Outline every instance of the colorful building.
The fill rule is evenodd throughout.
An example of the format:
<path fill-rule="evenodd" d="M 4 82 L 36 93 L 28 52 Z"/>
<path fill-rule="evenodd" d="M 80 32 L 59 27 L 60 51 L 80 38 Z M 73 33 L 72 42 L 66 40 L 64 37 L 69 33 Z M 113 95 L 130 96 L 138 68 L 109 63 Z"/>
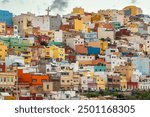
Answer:
<path fill-rule="evenodd" d="M 7 73 L 2 72 L 1 74 L 0 72 L 0 87 L 5 89 L 5 91 L 8 90 L 6 91 L 10 90 L 9 91 L 13 90 L 16 86 L 16 84 L 17 78 L 15 73 L 11 73 L 5 72 Z"/>
<path fill-rule="evenodd" d="M 6 23 L 7 26 L 12 26 L 13 20 L 12 22 L 13 14 L 8 11 L 2 10 L 0 10 L 0 22 Z"/>
<path fill-rule="evenodd" d="M 80 7 L 81 8 L 75 7 L 77 8 L 73 8 L 72 14 L 78 14 L 83 15 L 84 13 L 84 9 Z"/>
<path fill-rule="evenodd" d="M 88 55 L 96 55 L 100 54 L 100 48 L 94 47 L 87 46 L 89 47 L 87 47 L 88 51 Z"/>
<path fill-rule="evenodd" d="M 126 77 L 127 82 L 130 82 L 131 80 L 131 78 L 133 74 L 133 65 L 132 65 L 128 63 L 127 64 L 118 66 L 115 66 L 115 72 L 120 74 Z"/>
<path fill-rule="evenodd" d="M 143 13 L 142 9 L 135 6 L 128 6 L 123 9 L 125 16 L 136 16 L 134 15 L 142 14 Z"/>
<path fill-rule="evenodd" d="M 6 23 L 0 22 L 0 35 L 6 35 Z"/>
<path fill-rule="evenodd" d="M 49 79 L 48 75 L 43 74 L 39 73 L 40 74 L 36 73 L 33 73 L 25 72 L 25 74 L 23 69 L 18 69 L 18 76 L 19 82 L 29 83 L 31 87 L 32 86 L 43 86 L 43 82 L 44 83 L 49 81 Z"/>
<path fill-rule="evenodd" d="M 74 19 L 74 27 L 75 31 L 82 31 L 83 29 L 83 21 L 79 19 Z"/>
<path fill-rule="evenodd" d="M 64 90 L 69 90 L 73 89 L 73 71 L 71 70 L 65 70 L 61 72 L 61 88 Z"/>
<path fill-rule="evenodd" d="M 5 60 L 6 55 L 7 57 L 7 53 L 8 47 L 7 46 L 3 44 L 4 43 L 0 41 L 0 60 Z"/>
<path fill-rule="evenodd" d="M 125 76 L 120 76 L 121 80 L 120 78 L 120 88 L 122 91 L 126 91 L 127 89 L 127 81 Z"/>
<path fill-rule="evenodd" d="M 65 49 L 64 48 L 53 45 L 54 46 L 49 46 L 45 49 L 46 51 L 46 55 L 48 59 L 50 57 L 53 58 L 57 60 L 65 60 Z"/>
<path fill-rule="evenodd" d="M 97 89 L 98 90 L 105 90 L 106 86 L 106 82 L 101 78 L 102 77 L 96 76 Z"/>
<path fill-rule="evenodd" d="M 106 50 L 108 47 L 108 42 L 104 40 L 100 40 L 100 46 L 101 54 L 104 54 Z"/>

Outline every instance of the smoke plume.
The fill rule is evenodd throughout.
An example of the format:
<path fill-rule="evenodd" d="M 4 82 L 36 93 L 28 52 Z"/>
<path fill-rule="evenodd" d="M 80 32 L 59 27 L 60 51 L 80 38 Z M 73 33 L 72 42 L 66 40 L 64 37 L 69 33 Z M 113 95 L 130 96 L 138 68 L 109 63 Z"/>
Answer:
<path fill-rule="evenodd" d="M 68 0 L 54 0 L 51 6 L 51 10 L 53 10 L 64 11 L 66 7 L 67 9 L 68 5 Z"/>
<path fill-rule="evenodd" d="M 1 0 L 3 1 L 0 3 L 6 4 L 4 3 L 8 3 L 12 0 Z"/>
<path fill-rule="evenodd" d="M 131 3 L 135 4 L 137 1 L 138 0 L 131 0 Z"/>

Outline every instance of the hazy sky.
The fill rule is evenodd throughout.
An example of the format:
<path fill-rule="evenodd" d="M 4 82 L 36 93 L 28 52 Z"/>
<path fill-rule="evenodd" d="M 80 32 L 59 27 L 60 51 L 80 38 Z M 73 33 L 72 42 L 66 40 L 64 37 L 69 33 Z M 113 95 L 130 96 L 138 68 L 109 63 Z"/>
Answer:
<path fill-rule="evenodd" d="M 128 5 L 135 5 L 142 8 L 145 14 L 150 14 L 150 0 L 67 0 L 69 1 L 68 6 L 65 10 L 66 11 L 61 12 L 57 11 L 53 11 L 50 13 L 55 14 L 57 13 L 64 14 L 68 13 L 72 11 L 72 8 L 77 7 L 83 7 L 86 11 L 91 12 L 93 11 L 96 12 L 100 9 L 112 9 L 110 8 L 117 9 L 121 9 Z M 32 12 L 38 14 L 36 15 L 46 14 L 46 13 L 45 9 L 49 6 L 51 5 L 54 0 L 0 0 L 0 9 L 8 10 L 12 12 L 17 15 L 18 14 L 22 13 L 26 13 L 28 11 Z M 133 3 L 134 2 L 136 3 Z"/>

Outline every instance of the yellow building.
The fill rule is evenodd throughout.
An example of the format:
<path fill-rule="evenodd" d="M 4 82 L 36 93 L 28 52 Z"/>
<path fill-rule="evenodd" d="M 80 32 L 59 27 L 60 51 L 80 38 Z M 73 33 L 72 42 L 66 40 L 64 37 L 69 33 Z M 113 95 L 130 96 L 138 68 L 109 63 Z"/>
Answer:
<path fill-rule="evenodd" d="M 51 58 L 58 59 L 65 60 L 65 49 L 63 48 L 58 47 L 54 45 L 53 46 L 49 46 L 45 49 L 46 53 L 46 58 Z"/>
<path fill-rule="evenodd" d="M 82 76 L 90 78 L 94 78 L 94 72 L 86 71 L 85 72 L 81 72 L 79 73 L 83 75 Z"/>
<path fill-rule="evenodd" d="M 90 33 L 90 29 L 88 24 L 84 23 L 83 26 L 83 27 L 82 31 L 86 33 Z"/>
<path fill-rule="evenodd" d="M 53 82 L 44 82 L 43 85 L 43 90 L 44 92 L 48 92 L 53 91 Z"/>
<path fill-rule="evenodd" d="M 74 22 L 74 27 L 75 31 L 82 31 L 83 29 L 83 21 L 78 19 L 75 19 Z"/>
<path fill-rule="evenodd" d="M 44 31 L 43 30 L 39 30 L 40 35 L 45 35 L 49 37 L 51 39 L 49 40 L 53 42 L 54 40 L 54 32 L 56 31 L 52 30 Z"/>
<path fill-rule="evenodd" d="M 138 24 L 134 23 L 131 23 L 127 25 L 128 29 L 132 32 L 134 33 L 138 32 Z"/>
<path fill-rule="evenodd" d="M 92 16 L 90 15 L 82 15 L 81 18 L 83 22 L 83 23 L 87 23 L 91 22 L 91 20 Z"/>
<path fill-rule="evenodd" d="M 84 9 L 80 7 L 81 8 L 75 7 L 77 8 L 73 8 L 73 10 L 72 14 L 78 14 L 83 15 L 84 13 Z"/>
<path fill-rule="evenodd" d="M 120 85 L 121 90 L 125 91 L 126 89 L 127 91 L 127 81 L 125 76 L 121 76 Z"/>
<path fill-rule="evenodd" d="M 6 31 L 6 24 L 1 22 L 0 23 L 0 35 L 5 35 Z"/>
<path fill-rule="evenodd" d="M 108 47 L 108 42 L 101 40 L 100 41 L 100 46 L 101 54 L 104 54 L 105 51 Z"/>
<path fill-rule="evenodd" d="M 5 60 L 5 58 L 7 54 L 7 50 L 8 50 L 7 46 L 4 45 L 3 42 L 0 42 L 0 60 Z"/>
<path fill-rule="evenodd" d="M 10 89 L 15 87 L 16 77 L 16 73 L 0 73 L 0 86 L 1 88 Z"/>
<path fill-rule="evenodd" d="M 92 14 L 92 16 L 91 20 L 93 23 L 97 22 L 102 21 L 103 17 L 102 14 Z"/>
<path fill-rule="evenodd" d="M 106 83 L 105 82 L 101 77 L 97 76 L 96 77 L 97 89 L 100 90 L 105 90 L 106 86 Z"/>
<path fill-rule="evenodd" d="M 69 90 L 73 89 L 74 85 L 73 87 L 73 70 L 63 70 L 61 73 L 61 88 L 65 90 Z"/>
<path fill-rule="evenodd" d="M 144 13 L 143 12 L 142 9 L 135 6 L 128 6 L 124 8 L 123 11 L 125 12 L 125 16 L 127 13 L 129 16 L 128 12 L 129 14 L 129 12 L 132 13 L 129 15 L 133 16 L 140 14 Z"/>
<path fill-rule="evenodd" d="M 25 64 L 31 64 L 32 56 L 32 52 L 30 51 L 26 51 L 28 52 L 24 52 L 20 55 L 25 58 L 24 59 Z"/>
<path fill-rule="evenodd" d="M 115 71 L 116 73 L 120 73 L 120 75 L 122 75 L 126 77 L 127 82 L 131 82 L 131 78 L 133 74 L 133 65 L 129 64 L 131 63 L 126 63 L 126 65 L 122 66 L 124 65 L 116 66 L 115 67 Z"/>

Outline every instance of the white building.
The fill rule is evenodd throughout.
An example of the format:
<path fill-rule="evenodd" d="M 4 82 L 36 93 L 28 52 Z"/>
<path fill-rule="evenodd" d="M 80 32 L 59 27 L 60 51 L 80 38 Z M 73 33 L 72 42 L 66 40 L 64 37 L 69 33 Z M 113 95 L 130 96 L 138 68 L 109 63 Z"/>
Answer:
<path fill-rule="evenodd" d="M 114 30 L 110 29 L 103 28 L 99 27 L 98 30 L 98 39 L 105 38 L 103 39 L 110 38 L 112 40 L 116 39 L 115 38 L 115 34 Z"/>
<path fill-rule="evenodd" d="M 146 76 L 145 77 L 140 79 L 138 83 L 138 88 L 141 90 L 150 90 L 150 78 Z"/>
<path fill-rule="evenodd" d="M 40 27 L 40 30 L 46 31 L 50 30 L 50 20 L 49 16 L 45 15 L 47 16 L 37 16 L 33 17 L 32 21 L 31 19 L 32 23 L 32 26 L 35 27 Z"/>
<path fill-rule="evenodd" d="M 116 66 L 124 65 L 123 66 L 125 65 L 125 62 L 127 62 L 127 58 L 123 57 L 118 57 L 115 55 L 111 55 L 110 61 L 111 63 L 111 71 L 114 71 Z"/>
<path fill-rule="evenodd" d="M 76 93 L 75 91 L 61 91 L 55 92 L 57 91 L 52 91 L 51 94 L 52 95 L 51 98 L 55 100 L 68 100 L 75 99 L 79 99 L 79 97 Z"/>
<path fill-rule="evenodd" d="M 63 40 L 63 31 L 61 30 L 57 31 L 55 31 L 54 34 L 54 41 L 57 42 L 62 42 Z"/>
<path fill-rule="evenodd" d="M 81 82 L 81 87 L 82 91 L 87 91 L 88 89 L 88 81 L 87 77 L 81 77 L 80 81 L 81 79 L 80 84 Z"/>
<path fill-rule="evenodd" d="M 66 44 L 70 47 L 75 50 L 77 44 L 78 45 L 84 45 L 84 39 L 80 38 L 80 36 L 76 36 L 75 38 L 70 38 L 66 39 Z"/>
<path fill-rule="evenodd" d="M 77 72 L 79 69 L 79 62 L 77 60 L 76 63 L 69 63 L 64 61 L 62 62 L 57 62 L 56 65 L 57 66 L 61 68 L 62 67 L 64 67 L 64 69 L 70 68 L 68 69 L 73 69 L 74 72 Z"/>
<path fill-rule="evenodd" d="M 89 55 L 76 55 L 76 60 L 79 61 L 88 61 L 95 60 L 95 56 Z"/>
<path fill-rule="evenodd" d="M 135 70 L 134 72 L 133 70 L 133 76 L 132 74 L 131 82 L 139 82 L 139 80 L 142 76 L 142 74 L 139 70 Z"/>
<path fill-rule="evenodd" d="M 18 63 L 23 66 L 25 65 L 24 60 L 24 58 L 20 56 L 13 55 L 9 55 L 9 56 L 5 58 L 6 67 L 7 66 L 9 66 L 15 63 Z"/>

